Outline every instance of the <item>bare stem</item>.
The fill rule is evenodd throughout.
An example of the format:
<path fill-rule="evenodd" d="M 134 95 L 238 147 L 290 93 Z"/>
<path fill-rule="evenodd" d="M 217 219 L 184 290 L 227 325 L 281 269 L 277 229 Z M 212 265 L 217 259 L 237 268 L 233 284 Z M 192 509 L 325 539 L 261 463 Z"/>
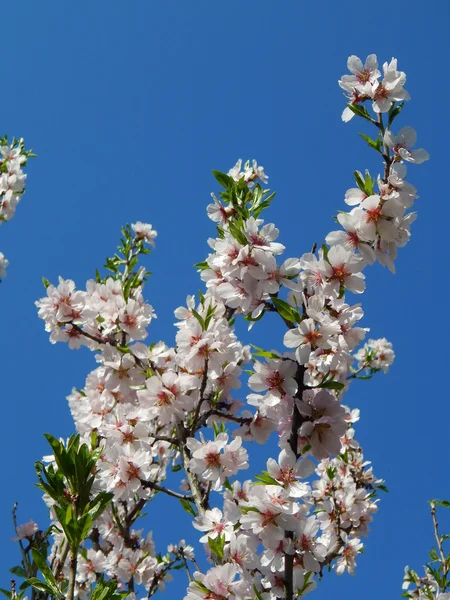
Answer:
<path fill-rule="evenodd" d="M 70 563 L 69 578 L 67 595 L 66 600 L 74 600 L 75 586 L 76 581 L 77 565 L 77 552 L 72 549 L 70 552 Z"/>
<path fill-rule="evenodd" d="M 196 407 L 192 423 L 192 426 L 190 432 L 190 436 L 194 435 L 194 434 L 197 429 L 196 425 L 199 418 L 201 407 L 205 399 L 204 394 L 206 388 L 208 377 L 208 366 L 209 362 L 207 358 L 204 364 L 204 368 L 203 375 L 200 388 L 200 394 L 199 401 Z"/>
<path fill-rule="evenodd" d="M 178 438 L 180 441 L 180 451 L 184 470 L 188 480 L 193 500 L 197 508 L 199 514 L 203 516 L 208 508 L 209 510 L 209 505 L 206 498 L 206 503 L 201 489 L 199 480 L 196 475 L 189 470 L 190 453 L 186 445 L 187 431 L 181 422 L 177 427 Z"/>
<path fill-rule="evenodd" d="M 18 539 L 19 544 L 21 552 L 23 564 L 24 569 L 27 575 L 27 577 L 31 577 L 33 575 L 31 567 L 27 554 L 25 550 L 21 539 Z M 16 513 L 18 505 L 18 502 L 15 502 L 13 507 L 12 516 L 15 532 L 17 537 L 19 538 L 17 522 Z"/>
<path fill-rule="evenodd" d="M 69 551 L 69 544 L 67 538 L 65 538 L 61 546 L 60 554 L 55 563 L 53 571 L 53 574 L 56 580 L 61 573 L 67 558 Z"/>
<path fill-rule="evenodd" d="M 435 503 L 432 500 L 430 503 L 430 510 L 433 523 L 434 534 L 436 541 L 443 569 L 444 580 L 448 572 L 449 566 L 445 557 L 442 545 L 442 541 L 440 537 L 438 528 L 439 524 L 437 520 L 436 507 Z M 442 593 L 446 591 L 445 589 L 442 589 Z"/>

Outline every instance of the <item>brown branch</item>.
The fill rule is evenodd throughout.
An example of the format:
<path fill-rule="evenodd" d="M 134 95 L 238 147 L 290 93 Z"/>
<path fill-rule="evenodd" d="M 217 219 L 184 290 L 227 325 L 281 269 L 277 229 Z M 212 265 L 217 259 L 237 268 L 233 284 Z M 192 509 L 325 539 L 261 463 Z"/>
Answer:
<path fill-rule="evenodd" d="M 157 492 L 161 492 L 181 500 L 185 500 L 189 502 L 195 502 L 193 496 L 184 495 L 169 489 L 150 481 L 146 481 L 141 479 L 141 485 L 146 488 L 151 489 Z"/>
<path fill-rule="evenodd" d="M 149 588 L 147 598 L 149 598 L 158 591 L 160 581 L 161 581 L 169 570 L 180 560 L 184 560 L 187 569 L 186 560 L 183 555 L 179 551 L 173 560 L 167 564 L 159 573 L 155 573 L 153 577 L 152 582 Z M 187 568 L 188 572 L 189 574 L 189 570 Z"/>
<path fill-rule="evenodd" d="M 216 416 L 236 423 L 242 426 L 248 424 L 249 424 L 253 421 L 253 417 L 241 417 L 234 415 L 230 413 L 224 413 L 219 410 L 215 409 L 211 409 L 203 414 L 199 420 L 197 424 L 197 429 L 203 427 L 211 416 Z"/>
<path fill-rule="evenodd" d="M 125 522 L 126 526 L 129 527 L 132 525 L 138 516 L 141 510 L 143 509 L 147 502 L 147 499 L 143 498 L 141 498 L 135 505 L 131 512 L 126 515 Z"/>
<path fill-rule="evenodd" d="M 154 435 L 150 434 L 149 437 L 153 440 L 158 441 L 167 442 L 173 445 L 179 445 L 179 441 L 178 439 L 165 436 Z"/>

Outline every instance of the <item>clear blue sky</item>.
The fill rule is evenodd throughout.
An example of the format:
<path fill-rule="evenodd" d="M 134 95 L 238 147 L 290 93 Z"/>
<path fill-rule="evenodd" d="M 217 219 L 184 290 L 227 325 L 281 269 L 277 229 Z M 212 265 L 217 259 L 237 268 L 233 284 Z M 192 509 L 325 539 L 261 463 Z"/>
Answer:
<path fill-rule="evenodd" d="M 3 468 L 0 519 L 1 587 L 9 587 L 8 566 L 14 565 L 10 514 L 14 500 L 19 500 L 21 521 L 34 517 L 44 527 L 47 515 L 34 484 L 33 462 L 47 452 L 43 431 L 67 437 L 73 428 L 65 397 L 74 385 L 80 387 L 95 361 L 88 351 L 73 352 L 63 345 L 51 346 L 33 304 L 43 293 L 40 276 L 73 278 L 81 287 L 113 250 L 123 222 L 150 221 L 158 231 L 157 249 L 149 259 L 153 277 L 146 293 L 158 314 L 148 341 L 174 341 L 173 310 L 201 286 L 192 265 L 207 254 L 206 238 L 215 232 L 204 210 L 214 186 L 211 169 L 226 170 L 239 158 L 256 158 L 269 172 L 271 188 L 279 192 L 269 215 L 278 225 L 289 257 L 301 255 L 333 229 L 332 215 L 344 208 L 343 195 L 352 184 L 352 170 L 370 167 L 375 175 L 381 168 L 376 156 L 357 136 L 361 123 L 342 124 L 340 114 L 345 104 L 336 80 L 346 71 L 347 55 L 377 53 L 381 62 L 395 56 L 408 75 L 407 88 L 412 97 L 399 120 L 418 129 L 420 146 L 429 150 L 432 160 L 420 167 L 411 167 L 408 172 L 420 195 L 411 243 L 400 254 L 396 277 L 377 265 L 368 272 L 368 292 L 364 294 L 365 322 L 374 337 L 389 337 L 398 356 L 389 376 L 355 384 L 345 401 L 363 412 L 356 434 L 378 475 L 384 477 L 391 492 L 384 497 L 355 577 L 327 575 L 314 598 L 399 598 L 404 563 L 419 567 L 426 559 L 432 539 L 426 499 L 450 496 L 448 473 L 449 406 L 448 401 L 448 240 L 449 206 L 447 197 L 449 120 L 449 4 L 443 0 L 367 5 L 360 3 L 247 0 L 208 1 L 60 2 L 24 0 L 2 6 L 2 132 L 24 137 L 40 156 L 29 165 L 28 189 L 13 221 L 0 229 L 0 248 L 10 259 L 9 275 L 0 288 L 2 315 L 1 375 Z M 158 543 L 198 537 L 185 516 L 168 521 L 155 512 L 149 522 Z M 252 342 L 268 348 L 281 346 L 281 329 L 268 323 L 268 329 L 255 328 Z M 166 597 L 181 598 L 186 581 L 176 580 Z M 168 503 L 158 502 L 158 510 L 166 510 Z"/>

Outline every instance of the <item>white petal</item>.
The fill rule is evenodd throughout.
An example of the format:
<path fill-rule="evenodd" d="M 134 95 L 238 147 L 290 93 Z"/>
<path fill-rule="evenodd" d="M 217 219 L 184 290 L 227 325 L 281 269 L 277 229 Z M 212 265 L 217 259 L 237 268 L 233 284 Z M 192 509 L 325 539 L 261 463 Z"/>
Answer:
<path fill-rule="evenodd" d="M 348 107 L 346 107 L 343 112 L 341 116 L 342 121 L 345 122 L 349 122 L 355 115 L 352 110 Z"/>
<path fill-rule="evenodd" d="M 356 74 L 362 71 L 363 70 L 363 66 L 362 62 L 360 58 L 354 55 L 353 55 L 348 58 L 347 65 L 348 68 L 351 73 Z"/>
<path fill-rule="evenodd" d="M 284 336 L 283 342 L 286 347 L 291 348 L 295 348 L 299 346 L 301 342 L 302 337 L 298 329 L 292 329 L 287 332 Z"/>

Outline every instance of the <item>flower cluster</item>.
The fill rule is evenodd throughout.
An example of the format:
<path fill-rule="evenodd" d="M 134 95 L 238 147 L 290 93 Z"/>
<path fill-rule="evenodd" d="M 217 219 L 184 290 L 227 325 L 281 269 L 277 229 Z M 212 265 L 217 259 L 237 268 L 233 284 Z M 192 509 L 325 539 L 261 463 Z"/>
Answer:
<path fill-rule="evenodd" d="M 391 343 L 384 338 L 375 340 L 370 339 L 364 346 L 355 353 L 355 358 L 358 362 L 358 370 L 361 371 L 367 369 L 373 372 L 381 370 L 386 374 L 395 357 Z"/>
<path fill-rule="evenodd" d="M 26 175 L 23 171 L 23 167 L 26 165 L 27 159 L 34 156 L 31 151 L 25 150 L 23 137 L 17 141 L 14 137 L 10 143 L 9 143 L 6 135 L 0 141 L 0 224 L 9 221 L 14 216 L 17 206 L 20 201 L 25 189 L 25 183 Z M 1 251 L 0 253 L 0 279 L 6 277 L 6 269 L 9 262 Z"/>
<path fill-rule="evenodd" d="M 378 62 L 375 54 L 371 54 L 367 58 L 364 65 L 359 57 L 353 55 L 348 58 L 347 65 L 351 75 L 343 75 L 339 83 L 340 87 L 346 92 L 352 105 L 358 105 L 367 100 L 371 100 L 374 113 L 387 113 L 395 102 L 410 100 L 410 95 L 403 87 L 406 81 L 406 73 L 397 70 L 397 59 L 393 58 L 390 63 L 384 62 L 383 67 L 383 77 L 380 82 L 381 74 L 378 68 Z M 342 116 L 344 121 L 350 120 L 355 114 L 348 106 Z"/>

